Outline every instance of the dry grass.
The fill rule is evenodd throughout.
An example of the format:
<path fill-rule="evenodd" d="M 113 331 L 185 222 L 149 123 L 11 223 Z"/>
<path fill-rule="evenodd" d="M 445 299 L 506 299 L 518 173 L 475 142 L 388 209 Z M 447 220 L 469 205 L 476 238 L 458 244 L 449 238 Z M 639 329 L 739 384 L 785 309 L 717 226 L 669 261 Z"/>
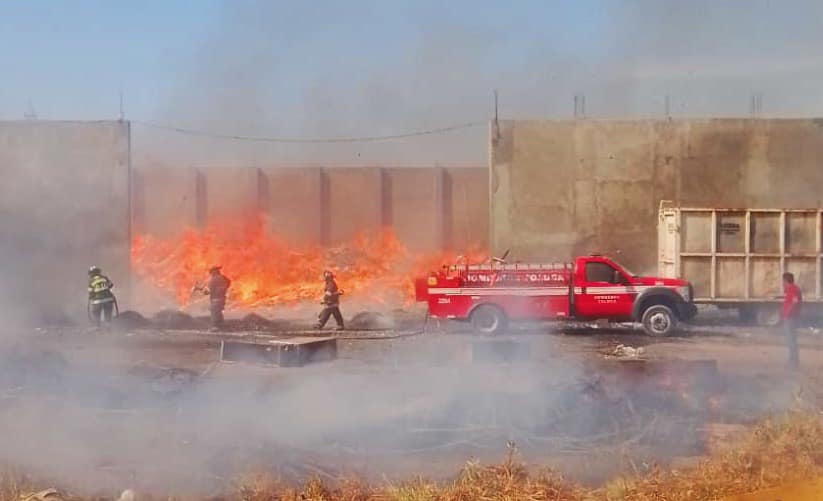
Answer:
<path fill-rule="evenodd" d="M 369 484 L 354 478 L 344 479 L 331 486 L 314 477 L 299 487 L 284 485 L 268 472 L 255 472 L 238 479 L 234 488 L 224 499 L 237 499 L 247 501 L 539 501 L 674 501 L 711 500 L 823 476 L 823 420 L 818 413 L 794 413 L 781 418 L 766 421 L 748 431 L 732 446 L 708 459 L 693 469 L 664 471 L 660 469 L 636 478 L 619 478 L 598 489 L 586 489 L 565 480 L 550 470 L 531 475 L 511 447 L 502 464 L 486 466 L 470 461 L 453 481 L 439 484 L 420 477 L 398 484 Z M 9 469 L 7 474 L 0 475 L 0 501 L 18 500 L 23 493 L 35 490 L 24 478 Z"/>
<path fill-rule="evenodd" d="M 4 464 L 0 471 L 0 500 L 7 500 L 18 499 L 36 490 L 34 486 L 25 475 L 20 472 L 15 468 Z"/>
<path fill-rule="evenodd" d="M 658 470 L 641 478 L 632 480 L 619 479 L 600 491 L 601 499 L 627 501 L 678 501 L 718 499 L 729 495 L 746 493 L 801 480 L 813 479 L 823 474 L 823 420 L 816 414 L 791 414 L 782 419 L 768 420 L 755 427 L 739 442 L 690 470 L 662 472 Z"/>
<path fill-rule="evenodd" d="M 268 489 L 268 497 L 245 497 L 241 491 L 241 498 L 252 500 L 377 501 L 585 501 L 593 500 L 626 501 L 698 501 L 720 499 L 728 495 L 745 493 L 823 475 L 823 421 L 817 413 L 794 413 L 779 419 L 768 420 L 753 428 L 733 445 L 691 469 L 681 471 L 656 469 L 649 474 L 636 478 L 620 478 L 599 489 L 589 490 L 566 481 L 551 471 L 530 475 L 523 464 L 516 460 L 514 450 L 510 449 L 506 458 L 501 465 L 484 466 L 471 462 L 466 465 L 454 481 L 444 484 L 438 484 L 419 478 L 403 484 L 369 487 L 361 483 L 342 484 L 333 490 L 324 487 L 315 479 L 296 491 Z"/>

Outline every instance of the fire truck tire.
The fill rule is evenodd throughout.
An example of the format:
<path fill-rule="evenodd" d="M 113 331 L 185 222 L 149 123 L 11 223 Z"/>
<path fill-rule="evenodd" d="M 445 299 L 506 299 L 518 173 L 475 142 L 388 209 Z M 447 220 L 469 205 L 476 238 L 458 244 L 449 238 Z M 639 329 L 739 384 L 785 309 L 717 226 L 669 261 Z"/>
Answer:
<path fill-rule="evenodd" d="M 644 311 L 642 317 L 642 324 L 644 332 L 649 336 L 660 337 L 668 336 L 675 331 L 677 324 L 677 318 L 672 309 L 665 305 L 659 304 L 651 306 Z"/>
<path fill-rule="evenodd" d="M 503 311 L 498 307 L 491 305 L 480 305 L 472 313 L 470 319 L 473 329 L 482 334 L 491 335 L 502 334 L 507 330 L 508 320 Z"/>

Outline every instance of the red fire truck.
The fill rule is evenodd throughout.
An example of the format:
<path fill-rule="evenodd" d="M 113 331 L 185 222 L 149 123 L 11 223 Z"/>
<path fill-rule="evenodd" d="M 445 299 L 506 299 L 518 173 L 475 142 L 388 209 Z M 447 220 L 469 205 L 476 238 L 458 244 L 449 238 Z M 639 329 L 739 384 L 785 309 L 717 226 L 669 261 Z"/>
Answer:
<path fill-rule="evenodd" d="M 510 320 L 573 320 L 584 321 L 604 319 L 614 322 L 641 322 L 644 332 L 653 336 L 664 336 L 673 332 L 680 320 L 689 320 L 696 314 L 696 308 L 692 301 L 692 284 L 680 279 L 637 276 L 607 257 L 598 255 L 577 257 L 572 263 L 536 264 L 506 264 L 505 257 L 493 259 L 491 263 L 479 265 L 460 264 L 444 266 L 442 270 L 415 281 L 417 301 L 428 303 L 429 315 L 433 318 L 469 321 L 477 332 L 495 334 L 505 332 Z"/>

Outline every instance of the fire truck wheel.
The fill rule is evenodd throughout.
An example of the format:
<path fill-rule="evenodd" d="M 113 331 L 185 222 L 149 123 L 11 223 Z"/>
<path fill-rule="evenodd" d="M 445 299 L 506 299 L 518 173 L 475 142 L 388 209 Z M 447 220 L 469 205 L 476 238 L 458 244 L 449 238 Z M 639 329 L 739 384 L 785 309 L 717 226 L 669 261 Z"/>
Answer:
<path fill-rule="evenodd" d="M 676 329 L 677 319 L 671 308 L 664 305 L 658 304 L 650 307 L 645 310 L 642 316 L 642 323 L 644 332 L 651 336 L 660 337 L 669 335 Z"/>
<path fill-rule="evenodd" d="M 483 305 L 476 308 L 471 315 L 471 324 L 476 331 L 483 334 L 492 335 L 504 333 L 507 328 L 507 319 L 504 313 L 497 307 L 490 305 Z"/>

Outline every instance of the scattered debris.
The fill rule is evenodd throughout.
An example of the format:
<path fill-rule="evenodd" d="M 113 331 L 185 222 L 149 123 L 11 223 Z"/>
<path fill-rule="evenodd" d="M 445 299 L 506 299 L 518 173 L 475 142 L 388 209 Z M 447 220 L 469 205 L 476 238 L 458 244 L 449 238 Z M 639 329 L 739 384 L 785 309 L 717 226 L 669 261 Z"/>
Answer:
<path fill-rule="evenodd" d="M 243 330 L 266 330 L 273 327 L 274 323 L 262 316 L 255 313 L 249 313 L 240 320 L 239 321 L 239 326 Z"/>
<path fill-rule="evenodd" d="M 611 355 L 615 357 L 624 358 L 637 358 L 642 356 L 645 352 L 645 347 L 637 347 L 637 348 L 620 344 L 616 346 Z"/>
<path fill-rule="evenodd" d="M 154 315 L 153 322 L 158 328 L 169 329 L 187 329 L 198 328 L 200 322 L 195 319 L 190 315 L 184 312 L 177 310 L 163 310 Z"/>
<path fill-rule="evenodd" d="M 131 374 L 148 380 L 152 392 L 164 396 L 171 396 L 179 394 L 190 388 L 196 381 L 198 377 L 198 373 L 192 370 L 179 368 L 166 368 L 146 366 L 139 366 L 133 368 L 130 372 Z"/>
<path fill-rule="evenodd" d="M 125 489 L 121 494 L 117 501 L 135 501 L 136 497 L 135 493 L 134 491 L 130 489 Z"/>
<path fill-rule="evenodd" d="M 27 494 L 20 497 L 20 501 L 59 501 L 63 499 L 63 498 L 57 490 L 53 488 L 50 488 L 34 493 Z"/>
<path fill-rule="evenodd" d="M 112 320 L 112 325 L 125 329 L 129 329 L 142 328 L 148 326 L 151 322 L 138 312 L 131 310 L 127 310 L 122 312 Z"/>

